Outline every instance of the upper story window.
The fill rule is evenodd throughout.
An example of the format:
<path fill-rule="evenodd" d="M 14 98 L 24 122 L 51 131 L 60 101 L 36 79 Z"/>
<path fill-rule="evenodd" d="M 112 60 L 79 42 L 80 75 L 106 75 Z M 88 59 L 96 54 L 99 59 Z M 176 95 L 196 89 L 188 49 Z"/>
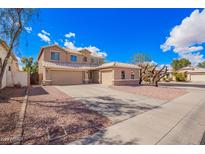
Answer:
<path fill-rule="evenodd" d="M 51 52 L 51 60 L 60 60 L 60 53 L 58 52 Z"/>
<path fill-rule="evenodd" d="M 71 54 L 70 59 L 72 62 L 77 62 L 77 56 L 73 55 L 72 56 Z"/>
<path fill-rule="evenodd" d="M 83 62 L 87 62 L 87 57 L 83 57 Z"/>
<path fill-rule="evenodd" d="M 134 79 L 135 76 L 133 71 L 131 71 L 131 79 Z"/>
<path fill-rule="evenodd" d="M 125 71 L 121 71 L 121 79 L 125 79 Z"/>

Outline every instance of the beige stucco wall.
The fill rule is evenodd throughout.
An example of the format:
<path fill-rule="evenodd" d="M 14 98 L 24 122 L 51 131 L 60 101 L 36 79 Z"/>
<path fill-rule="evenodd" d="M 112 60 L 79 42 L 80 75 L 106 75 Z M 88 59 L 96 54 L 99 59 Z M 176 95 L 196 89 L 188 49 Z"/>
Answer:
<path fill-rule="evenodd" d="M 60 58 L 59 62 L 76 63 L 83 64 L 101 64 L 103 63 L 103 59 L 101 58 L 96 57 L 91 55 L 85 55 L 87 54 L 83 55 L 74 53 L 70 53 L 61 49 L 57 47 L 52 47 L 48 48 L 45 48 L 40 57 L 38 61 L 39 61 L 40 64 L 40 61 L 44 60 L 45 61 L 52 61 L 51 58 L 51 52 L 59 52 L 60 54 Z M 77 56 L 77 60 L 76 62 L 72 62 L 71 59 L 71 55 L 73 55 Z M 83 59 L 85 57 L 87 57 L 87 62 L 84 62 Z M 94 59 L 94 61 L 95 62 L 91 63 L 91 59 Z"/>
<path fill-rule="evenodd" d="M 139 78 L 140 70 L 138 69 L 129 68 L 113 67 L 114 68 L 102 69 L 99 71 L 100 76 L 99 77 L 100 83 L 108 85 L 116 84 L 119 85 L 124 85 L 128 84 L 130 85 L 139 83 L 136 81 L 140 79 Z M 125 79 L 121 79 L 121 71 L 125 71 Z M 134 79 L 131 79 L 131 75 L 133 71 L 134 75 Z"/>
<path fill-rule="evenodd" d="M 56 47 L 51 47 L 53 48 L 48 48 L 44 49 L 44 57 L 43 55 L 44 59 L 42 60 L 47 61 L 52 61 L 51 58 L 51 52 L 59 52 L 60 54 L 60 61 L 58 62 L 68 62 L 68 56 L 66 52 L 66 51 L 60 49 Z"/>
<path fill-rule="evenodd" d="M 14 86 L 15 84 L 19 84 L 24 87 L 29 86 L 30 84 L 30 77 L 28 73 L 26 72 L 16 72 L 8 71 L 7 74 L 7 78 L 6 83 L 7 81 L 7 86 L 10 87 Z"/>
<path fill-rule="evenodd" d="M 134 79 L 139 79 L 139 72 L 140 70 L 139 69 L 125 68 L 114 68 L 114 80 L 121 80 L 121 71 L 125 71 L 125 79 L 131 79 L 131 73 L 133 70 L 134 74 Z"/>
<path fill-rule="evenodd" d="M 12 78 L 11 73 L 17 72 L 19 71 L 17 61 L 15 60 L 11 57 L 10 57 L 7 65 L 5 69 L 5 71 L 3 77 L 2 83 L 2 87 L 0 87 L 1 88 L 3 88 L 12 84 L 13 85 L 14 83 L 12 82 L 11 84 L 10 79 Z M 1 45 L 0 46 L 0 58 L 2 59 L 2 63 L 3 63 L 5 56 L 6 58 L 7 53 L 6 49 Z M 10 66 L 11 70 L 12 71 L 8 71 Z"/>
<path fill-rule="evenodd" d="M 42 63 L 44 55 L 44 52 L 43 52 L 41 57 L 39 58 L 38 63 L 38 73 L 41 74 L 43 73 L 43 68 Z"/>

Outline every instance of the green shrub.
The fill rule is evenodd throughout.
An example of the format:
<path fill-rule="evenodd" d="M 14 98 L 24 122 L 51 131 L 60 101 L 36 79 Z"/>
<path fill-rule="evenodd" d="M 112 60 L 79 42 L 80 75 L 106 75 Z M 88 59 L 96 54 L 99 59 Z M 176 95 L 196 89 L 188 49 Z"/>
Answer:
<path fill-rule="evenodd" d="M 174 74 L 176 81 L 186 81 L 187 79 L 187 74 L 182 72 L 175 72 Z"/>

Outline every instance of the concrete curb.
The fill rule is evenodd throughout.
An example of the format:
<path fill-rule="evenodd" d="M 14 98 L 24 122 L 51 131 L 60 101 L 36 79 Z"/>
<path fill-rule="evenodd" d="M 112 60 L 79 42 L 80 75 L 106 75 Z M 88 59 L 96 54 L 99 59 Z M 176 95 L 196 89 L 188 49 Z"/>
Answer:
<path fill-rule="evenodd" d="M 15 132 L 16 136 L 13 142 L 14 145 L 20 145 L 22 140 L 23 130 L 23 124 L 25 116 L 27 106 L 28 98 L 30 88 L 29 86 L 26 90 L 26 94 L 23 101 L 20 112 L 17 124 L 16 125 L 16 130 Z"/>

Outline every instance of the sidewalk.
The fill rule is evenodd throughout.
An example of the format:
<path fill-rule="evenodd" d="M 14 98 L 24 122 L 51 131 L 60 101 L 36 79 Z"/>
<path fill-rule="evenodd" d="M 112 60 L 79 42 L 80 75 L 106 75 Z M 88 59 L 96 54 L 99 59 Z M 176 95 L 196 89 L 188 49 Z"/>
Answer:
<path fill-rule="evenodd" d="M 205 112 L 205 97 L 204 92 L 198 91 L 193 91 L 176 99 L 171 101 L 157 109 L 152 110 L 145 113 L 137 116 L 115 125 L 109 127 L 91 136 L 86 137 L 71 143 L 72 144 L 200 144 L 201 138 L 203 136 L 205 125 L 205 117 L 201 114 Z"/>

